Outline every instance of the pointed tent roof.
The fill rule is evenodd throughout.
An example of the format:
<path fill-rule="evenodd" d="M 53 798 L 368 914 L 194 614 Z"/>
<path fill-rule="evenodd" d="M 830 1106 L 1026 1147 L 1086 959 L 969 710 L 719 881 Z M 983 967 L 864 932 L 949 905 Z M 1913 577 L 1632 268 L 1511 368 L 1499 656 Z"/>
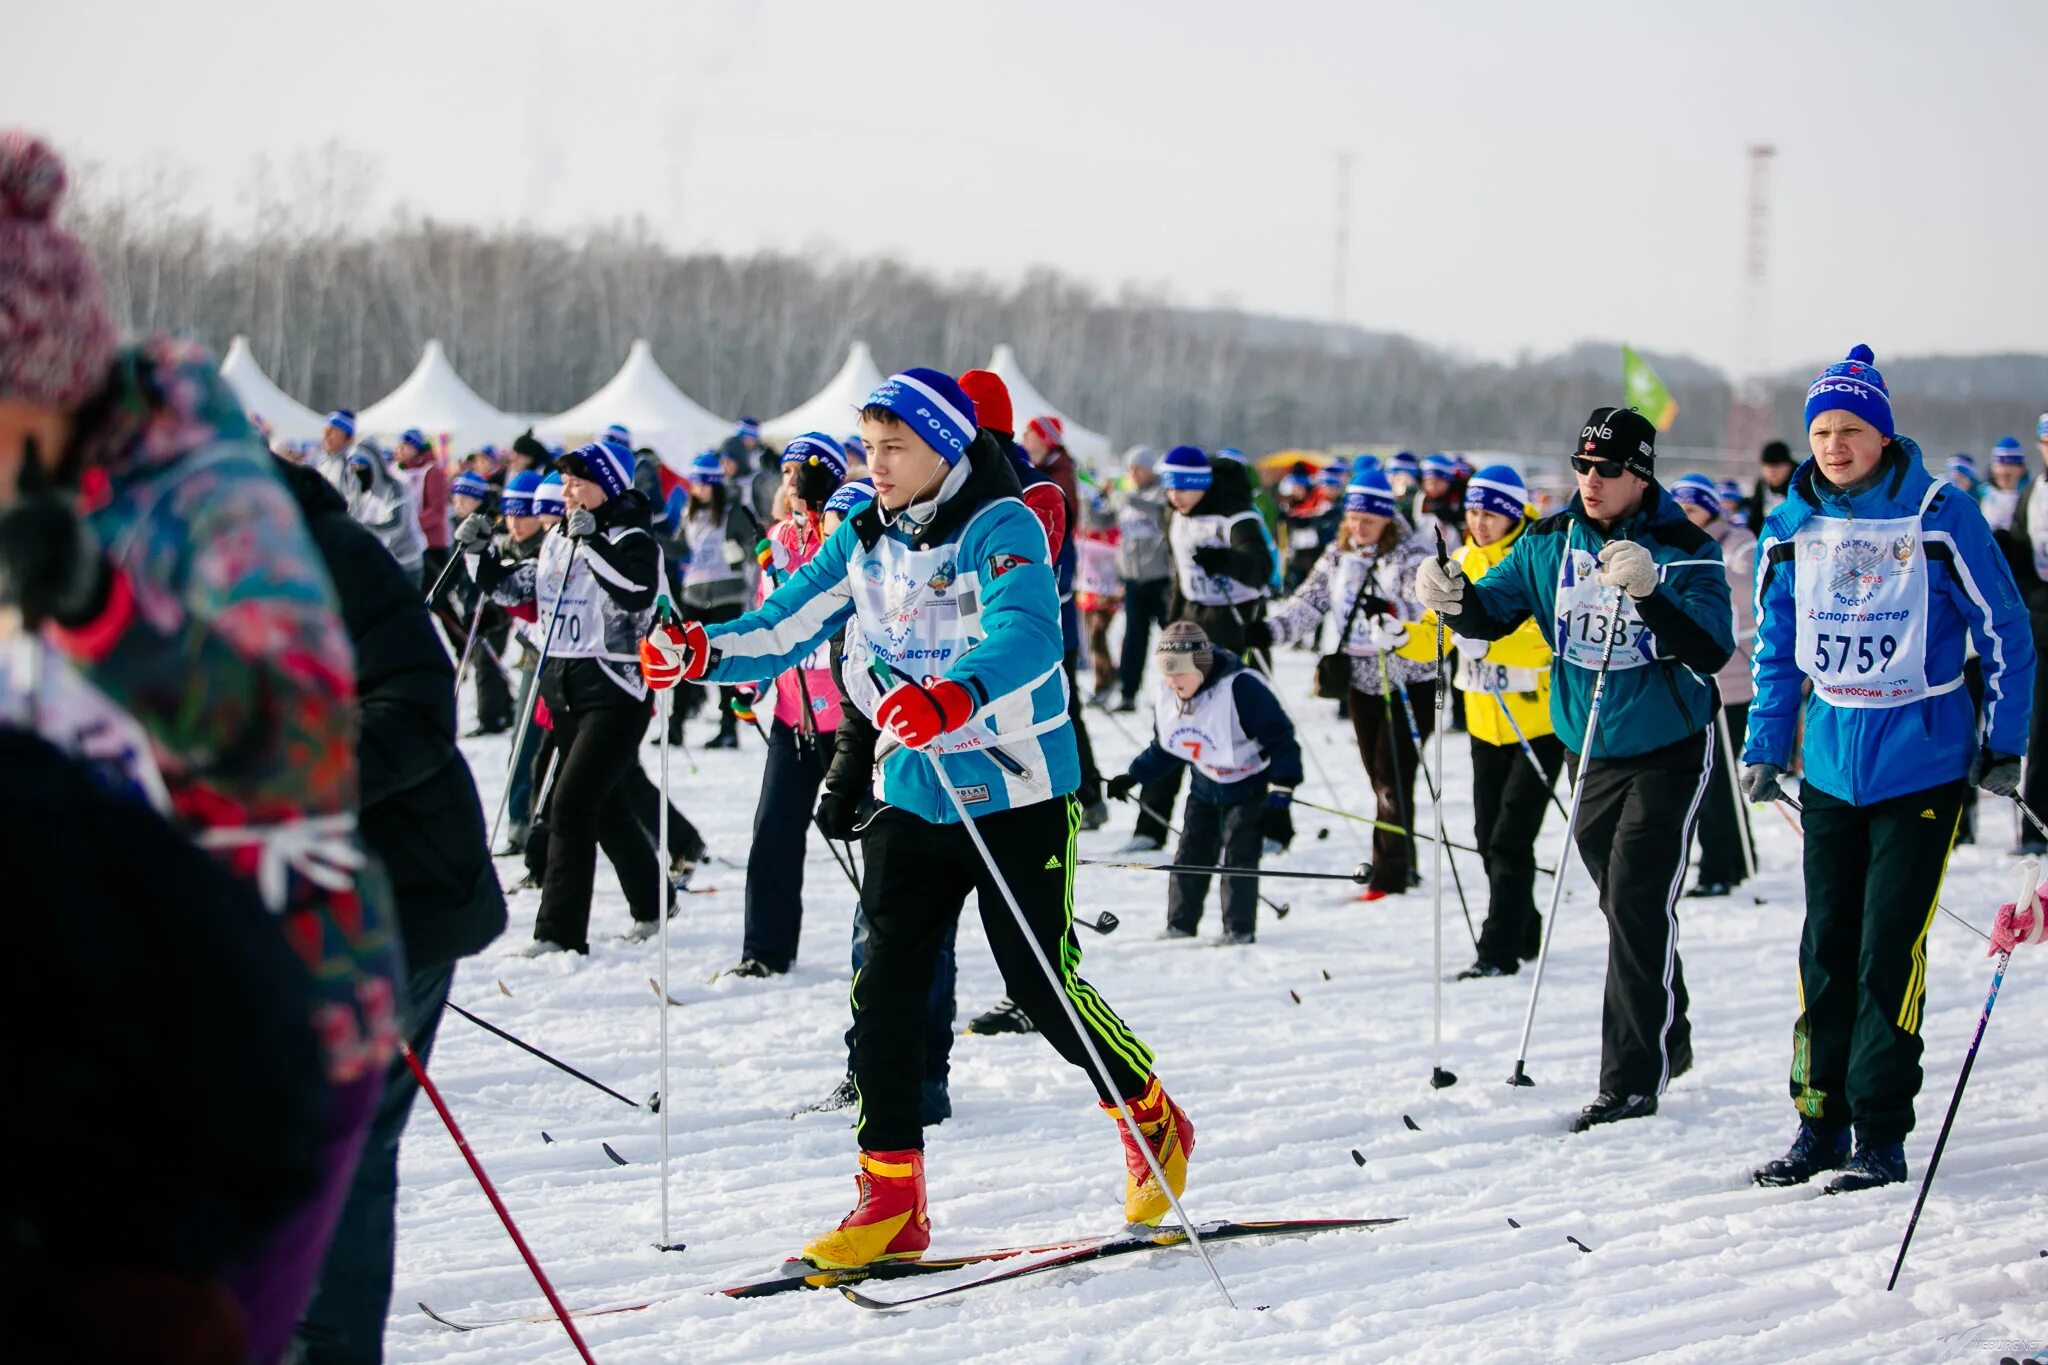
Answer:
<path fill-rule="evenodd" d="M 1010 393 L 1013 417 L 1020 431 L 1033 417 L 1049 414 L 1059 416 L 1062 420 L 1067 448 L 1078 462 L 1095 469 L 1115 468 L 1114 453 L 1107 437 L 1077 423 L 1061 409 L 1050 403 L 1022 371 L 1012 347 L 1007 343 L 997 344 L 986 368 L 1003 380 Z"/>
<path fill-rule="evenodd" d="M 439 340 L 429 340 L 412 374 L 387 396 L 358 414 L 358 432 L 393 442 L 405 429 L 417 427 L 432 440 L 446 433 L 458 451 L 488 444 L 507 444 L 527 425 L 522 419 L 496 410 L 476 394 L 452 367 Z"/>
<path fill-rule="evenodd" d="M 816 395 L 798 407 L 763 424 L 763 440 L 778 447 L 813 429 L 837 438 L 856 430 L 859 407 L 885 377 L 879 370 L 866 343 L 856 339 L 839 370 Z"/>
<path fill-rule="evenodd" d="M 220 374 L 247 414 L 254 418 L 260 416 L 276 438 L 297 442 L 317 440 L 324 429 L 326 418 L 291 398 L 267 375 L 256 361 L 245 336 L 236 335 L 220 368 Z"/>
<path fill-rule="evenodd" d="M 717 446 L 734 432 L 735 423 L 708 412 L 679 389 L 654 360 L 648 341 L 636 338 L 618 372 L 603 387 L 572 408 L 534 424 L 536 436 L 545 441 L 569 441 L 595 437 L 616 422 L 630 431 L 635 445 L 653 449 L 668 469 L 682 475 L 697 452 Z"/>

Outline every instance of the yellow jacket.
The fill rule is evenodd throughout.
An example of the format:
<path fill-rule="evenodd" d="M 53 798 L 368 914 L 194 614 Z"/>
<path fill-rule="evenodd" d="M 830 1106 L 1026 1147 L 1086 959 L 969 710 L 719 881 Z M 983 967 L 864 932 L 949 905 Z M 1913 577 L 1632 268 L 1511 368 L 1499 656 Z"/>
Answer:
<path fill-rule="evenodd" d="M 1549 703 L 1552 653 L 1533 618 L 1522 622 L 1511 634 L 1489 643 L 1482 658 L 1487 665 L 1535 671 L 1535 690 L 1495 693 L 1479 690 L 1466 691 L 1466 725 L 1472 739 L 1496 745 L 1516 745 L 1516 731 L 1502 711 L 1505 706 L 1525 739 L 1553 733 Z M 1466 577 L 1477 582 L 1501 562 L 1531 522 L 1526 521 L 1490 547 L 1468 542 L 1454 553 Z M 1414 659 L 1434 659 L 1433 611 L 1410 629 L 1408 641 L 1396 653 Z"/>

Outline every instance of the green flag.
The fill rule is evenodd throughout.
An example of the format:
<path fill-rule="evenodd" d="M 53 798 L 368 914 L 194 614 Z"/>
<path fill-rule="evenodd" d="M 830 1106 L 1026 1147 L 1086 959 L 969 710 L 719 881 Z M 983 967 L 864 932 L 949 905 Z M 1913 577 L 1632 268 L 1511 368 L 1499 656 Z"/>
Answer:
<path fill-rule="evenodd" d="M 1678 405 L 1667 387 L 1651 366 L 1632 348 L 1625 345 L 1621 348 L 1624 390 L 1627 404 L 1647 416 L 1659 431 L 1667 430 L 1677 415 Z"/>

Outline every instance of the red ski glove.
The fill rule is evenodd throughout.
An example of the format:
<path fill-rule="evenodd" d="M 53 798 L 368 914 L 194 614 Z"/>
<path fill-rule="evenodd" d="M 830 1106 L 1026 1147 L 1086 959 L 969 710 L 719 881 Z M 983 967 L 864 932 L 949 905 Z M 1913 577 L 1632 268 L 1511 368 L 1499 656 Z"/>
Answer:
<path fill-rule="evenodd" d="M 892 734 L 909 749 L 921 749 L 941 734 L 964 726 L 974 713 L 975 703 L 965 687 L 951 680 L 942 680 L 927 688 L 913 682 L 900 683 L 883 696 L 877 706 L 875 721 L 878 728 Z"/>
<path fill-rule="evenodd" d="M 700 679 L 708 667 L 710 655 L 708 642 L 701 623 L 687 622 L 680 625 L 657 625 L 640 644 L 640 661 L 643 677 L 651 689 L 662 690 L 673 688 L 679 681 Z"/>

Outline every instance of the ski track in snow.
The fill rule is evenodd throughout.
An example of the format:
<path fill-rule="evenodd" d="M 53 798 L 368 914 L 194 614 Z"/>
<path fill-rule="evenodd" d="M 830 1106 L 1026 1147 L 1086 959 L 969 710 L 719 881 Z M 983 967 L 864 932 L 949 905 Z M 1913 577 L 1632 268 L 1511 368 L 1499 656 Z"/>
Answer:
<path fill-rule="evenodd" d="M 2009 975 L 1897 1293 L 1883 1286 L 1990 978 L 1983 941 L 1941 916 L 1930 931 L 1926 1075 L 1905 1186 L 1844 1198 L 1750 1186 L 1748 1170 L 1783 1150 L 1797 1122 L 1786 1095 L 1801 918 L 1796 838 L 1775 814 L 1754 811 L 1764 871 L 1732 898 L 1679 906 L 1697 1062 L 1651 1118 L 1571 1136 L 1566 1125 L 1595 1088 L 1605 932 L 1590 882 L 1575 856 L 1534 1030 L 1528 1090 L 1507 1087 L 1531 976 L 1445 984 L 1444 1061 L 1459 1084 L 1432 1091 L 1429 890 L 1363 906 L 1340 884 L 1263 882 L 1291 917 L 1262 912 L 1255 947 L 1217 950 L 1214 896 L 1198 942 L 1163 943 L 1163 875 L 1081 868 L 1077 906 L 1122 918 L 1112 937 L 1081 931 L 1086 974 L 1159 1054 L 1159 1071 L 1198 1129 L 1186 1203 L 1194 1218 L 1406 1215 L 1392 1228 L 1218 1247 L 1213 1255 L 1244 1311 L 1231 1313 L 1185 1249 L 1045 1275 L 897 1315 L 869 1314 L 826 1292 L 743 1303 L 691 1292 L 761 1278 L 850 1207 L 855 1152 L 846 1114 L 789 1115 L 829 1091 L 843 1073 L 851 890 L 812 831 L 803 955 L 788 978 L 708 981 L 739 958 L 744 872 L 763 748 L 747 733 L 742 750 L 672 755 L 673 794 L 713 849 L 671 929 L 671 1226 L 684 1252 L 659 1253 L 658 1119 L 600 1094 L 449 1013 L 431 1067 L 466 1134 L 567 1304 L 587 1308 L 679 1293 L 643 1311 L 581 1322 L 600 1362 L 811 1360 L 838 1349 L 903 1360 L 1791 1361 L 1991 1362 L 2048 1340 L 2048 1162 L 2039 1119 L 2048 1081 L 2026 1079 L 2048 1014 L 2047 956 L 2023 947 Z M 1038 1037 L 959 1038 L 952 1054 L 952 1120 L 927 1132 L 934 1251 L 973 1250 L 1114 1230 L 1121 1223 L 1121 1150 L 1088 1085 Z M 512 1324 L 457 1335 L 419 1313 L 417 1299 L 460 1321 L 544 1310 L 538 1290 L 429 1105 L 420 1102 L 403 1145 L 390 1360 L 475 1365 L 574 1358 L 559 1324 Z M 637 1099 L 657 1089 L 656 946 L 618 941 L 629 917 L 602 856 L 589 959 L 521 960 L 539 893 L 513 895 L 508 934 L 456 973 L 456 1002 Z M 1334 707 L 1307 698 L 1311 655 L 1282 651 L 1280 692 L 1339 789 L 1334 801 L 1312 762 L 1303 797 L 1370 815 L 1371 793 Z M 1955 853 L 1943 902 L 1983 927 L 2012 891 L 2009 805 L 1985 800 L 1978 844 Z M 1347 872 L 1365 853 L 1364 827 L 1298 808 L 1295 851 L 1270 865 Z M 959 1026 L 1003 993 L 971 905 L 960 932 Z M 1087 717 L 1106 774 L 1122 769 L 1144 716 Z M 1467 739 L 1445 742 L 1452 837 L 1471 837 Z M 466 741 L 488 809 L 495 808 L 506 758 L 503 739 Z M 1443 952 L 1447 976 L 1472 957 L 1464 923 L 1447 884 Z M 1112 825 L 1082 836 L 1082 856 L 1105 856 L 1127 837 L 1134 809 L 1112 805 Z M 1476 921 L 1484 912 L 1478 858 L 1459 854 Z M 1538 860 L 1555 859 L 1562 818 L 1550 813 Z"/>

